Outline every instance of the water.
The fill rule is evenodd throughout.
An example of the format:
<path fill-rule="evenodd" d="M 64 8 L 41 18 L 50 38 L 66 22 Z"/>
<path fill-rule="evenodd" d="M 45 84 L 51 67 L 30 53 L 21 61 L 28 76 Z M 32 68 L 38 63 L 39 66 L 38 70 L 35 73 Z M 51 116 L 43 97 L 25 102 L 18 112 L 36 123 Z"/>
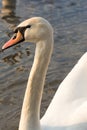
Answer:
<path fill-rule="evenodd" d="M 20 0 L 0 0 L 0 49 L 4 43 L 8 40 L 11 35 L 12 30 L 22 21 L 28 18 L 35 16 L 40 16 L 46 18 L 52 25 L 54 29 L 54 34 L 55 42 L 54 49 L 51 61 L 49 67 L 46 79 L 45 85 L 45 89 L 43 95 L 43 99 L 41 109 L 41 116 L 43 115 L 53 96 L 56 90 L 61 82 L 81 56 L 87 51 L 87 1 L 85 0 L 77 0 L 79 1 L 73 0 L 41 0 L 43 1 L 37 0 L 24 0 L 26 1 Z M 26 43 L 22 43 L 19 45 L 17 45 L 1 53 L 0 54 L 0 130 L 16 130 L 18 127 L 19 120 L 23 97 L 25 90 L 29 73 L 32 65 L 35 47 L 33 44 Z"/>

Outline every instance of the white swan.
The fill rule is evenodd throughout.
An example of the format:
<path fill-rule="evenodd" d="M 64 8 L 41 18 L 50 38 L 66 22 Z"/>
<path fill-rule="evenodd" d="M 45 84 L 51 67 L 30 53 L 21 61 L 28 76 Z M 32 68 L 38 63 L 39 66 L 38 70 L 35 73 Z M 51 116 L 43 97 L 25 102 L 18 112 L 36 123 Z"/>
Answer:
<path fill-rule="evenodd" d="M 42 95 L 43 88 L 45 80 L 45 78 L 48 66 L 52 52 L 53 48 L 53 30 L 51 25 L 44 19 L 40 17 L 35 17 L 22 22 L 15 30 L 15 34 L 1 49 L 5 49 L 17 43 L 25 40 L 31 42 L 35 43 L 36 47 L 34 62 L 30 73 L 24 99 L 21 115 L 19 127 L 19 130 L 87 130 L 87 53 L 84 54 L 76 65 L 64 80 L 61 84 L 47 110 L 45 114 L 41 120 L 40 119 L 40 107 Z"/>

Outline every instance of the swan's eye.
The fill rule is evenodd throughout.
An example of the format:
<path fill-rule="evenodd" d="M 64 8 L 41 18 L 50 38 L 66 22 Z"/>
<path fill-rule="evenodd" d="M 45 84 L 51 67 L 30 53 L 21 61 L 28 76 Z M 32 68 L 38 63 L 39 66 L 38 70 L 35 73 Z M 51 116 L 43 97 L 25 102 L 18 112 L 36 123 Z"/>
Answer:
<path fill-rule="evenodd" d="M 31 28 L 31 25 L 27 25 L 26 28 Z"/>
<path fill-rule="evenodd" d="M 31 25 L 26 25 L 28 26 L 19 27 L 14 30 L 14 33 L 17 33 L 19 29 L 20 32 L 24 32 L 27 28 L 31 28 Z"/>
<path fill-rule="evenodd" d="M 15 30 L 14 28 L 14 33 L 17 33 L 18 32 L 18 28 L 16 28 Z"/>

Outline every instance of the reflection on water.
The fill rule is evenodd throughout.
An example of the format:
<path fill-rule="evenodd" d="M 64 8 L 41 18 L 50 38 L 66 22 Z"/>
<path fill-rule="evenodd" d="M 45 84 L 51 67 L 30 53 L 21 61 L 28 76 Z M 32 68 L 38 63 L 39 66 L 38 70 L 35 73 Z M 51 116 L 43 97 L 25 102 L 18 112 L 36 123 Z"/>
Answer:
<path fill-rule="evenodd" d="M 15 54 L 12 54 L 5 56 L 2 60 L 8 64 L 12 65 L 17 63 L 20 62 L 21 59 L 23 59 L 23 57 L 28 56 L 30 55 L 30 51 L 29 48 L 26 48 L 25 51 L 26 54 L 23 53 L 25 52 L 23 52 L 19 50 L 20 51 L 13 53 Z"/>
<path fill-rule="evenodd" d="M 15 15 L 17 14 L 15 12 L 16 6 L 16 0 L 11 1 L 13 0 L 2 0 L 2 5 L 1 14 L 1 18 L 7 22 L 10 23 L 19 23 L 19 17 Z"/>
<path fill-rule="evenodd" d="M 65 1 L 67 0 L 41 0 L 43 1 L 37 0 L 4 0 L 0 0 L 0 4 L 2 3 L 2 6 L 0 5 L 0 48 L 1 48 L 5 41 L 9 40 L 9 35 L 17 24 L 21 21 L 30 17 L 35 16 L 41 16 L 49 20 L 53 26 L 54 30 L 54 35 L 55 41 L 54 50 L 50 65 L 49 64 L 49 69 L 47 74 L 45 86 L 45 90 L 43 94 L 43 98 L 41 110 L 41 116 L 42 116 L 46 109 L 57 88 L 60 83 L 71 69 L 73 66 L 84 52 L 87 51 L 87 0 L 81 1 L 71 0 Z M 34 55 L 34 51 L 35 47 L 33 44 L 26 43 L 22 43 L 19 45 L 17 45 L 3 52 L 0 52 L 0 130 L 16 130 L 18 126 L 23 97 L 27 82 L 28 77 L 32 64 Z M 8 25 L 10 24 L 11 26 Z"/>

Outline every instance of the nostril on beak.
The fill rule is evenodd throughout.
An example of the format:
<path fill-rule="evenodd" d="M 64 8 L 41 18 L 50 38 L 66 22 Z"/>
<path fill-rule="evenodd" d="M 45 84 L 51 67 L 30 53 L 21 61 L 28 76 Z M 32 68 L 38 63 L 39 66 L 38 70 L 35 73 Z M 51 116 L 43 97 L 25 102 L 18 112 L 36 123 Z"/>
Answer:
<path fill-rule="evenodd" d="M 16 39 L 17 35 L 16 33 L 15 33 L 12 38 L 12 39 Z"/>

